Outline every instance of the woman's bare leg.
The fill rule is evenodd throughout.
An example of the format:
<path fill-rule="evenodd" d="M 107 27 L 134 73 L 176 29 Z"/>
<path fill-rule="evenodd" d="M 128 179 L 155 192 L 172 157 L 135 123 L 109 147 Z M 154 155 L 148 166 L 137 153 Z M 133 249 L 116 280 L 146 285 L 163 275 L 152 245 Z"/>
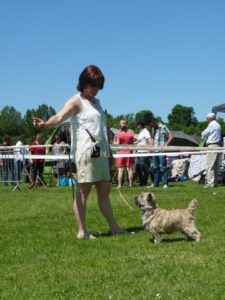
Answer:
<path fill-rule="evenodd" d="M 124 230 L 117 224 L 115 219 L 113 215 L 111 204 L 109 198 L 110 186 L 110 182 L 108 181 L 102 181 L 95 183 L 95 184 L 97 192 L 99 209 L 100 209 L 109 225 L 110 229 L 111 232 L 116 234 L 125 233 L 127 232 Z"/>
<path fill-rule="evenodd" d="M 76 219 L 78 227 L 78 232 L 77 237 L 80 238 L 90 238 L 90 234 L 87 229 L 86 226 L 85 215 L 86 217 L 86 204 L 87 198 L 90 192 L 92 187 L 92 183 L 82 183 L 80 184 L 79 184 L 76 192 L 76 196 L 74 200 L 73 207 L 74 212 Z"/>
<path fill-rule="evenodd" d="M 119 167 L 118 170 L 118 188 L 122 187 L 123 177 L 124 172 L 124 168 L 123 167 Z"/>
<path fill-rule="evenodd" d="M 129 181 L 129 186 L 132 187 L 133 185 L 133 168 L 132 167 L 128 167 L 127 169 Z"/>

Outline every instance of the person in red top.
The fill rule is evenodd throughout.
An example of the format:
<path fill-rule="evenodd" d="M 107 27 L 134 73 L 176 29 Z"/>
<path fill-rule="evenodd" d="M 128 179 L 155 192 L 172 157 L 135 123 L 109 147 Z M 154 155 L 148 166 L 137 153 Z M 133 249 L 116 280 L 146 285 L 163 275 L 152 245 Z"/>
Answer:
<path fill-rule="evenodd" d="M 133 184 L 133 165 L 134 161 L 133 158 L 127 157 L 119 157 L 121 158 L 116 158 L 116 165 L 118 169 L 118 188 L 121 188 L 123 180 L 124 170 L 124 168 L 126 168 L 128 173 L 129 184 L 130 188 Z M 128 122 L 126 119 L 122 119 L 121 121 L 120 119 L 120 129 L 119 131 L 116 135 L 114 139 L 114 143 L 119 144 L 133 144 L 134 140 L 134 133 L 132 130 L 128 129 Z M 121 150 L 116 153 L 118 154 L 128 154 L 132 153 L 132 151 L 126 150 Z"/>
<path fill-rule="evenodd" d="M 34 188 L 32 187 L 37 186 L 41 183 L 37 180 L 37 175 L 39 176 L 42 181 L 43 176 L 44 166 L 45 159 L 31 159 L 30 164 L 31 162 L 31 177 L 32 181 L 30 187 L 28 188 Z M 44 147 L 30 147 L 30 153 L 33 155 L 45 155 L 46 153 L 46 148 Z M 42 145 L 42 134 L 40 133 L 39 132 L 36 136 L 36 140 L 32 142 L 31 146 L 40 145 Z"/>

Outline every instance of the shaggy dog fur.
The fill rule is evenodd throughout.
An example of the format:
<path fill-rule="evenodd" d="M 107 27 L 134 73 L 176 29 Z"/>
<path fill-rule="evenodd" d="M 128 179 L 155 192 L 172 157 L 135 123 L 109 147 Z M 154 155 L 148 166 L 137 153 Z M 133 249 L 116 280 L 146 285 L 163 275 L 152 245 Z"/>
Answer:
<path fill-rule="evenodd" d="M 142 215 L 142 222 L 146 230 L 152 233 L 154 239 L 154 243 L 158 243 L 161 242 L 161 233 L 170 233 L 174 232 L 179 231 L 186 235 L 189 238 L 199 243 L 201 235 L 197 229 L 195 225 L 195 220 L 193 215 L 196 209 L 197 204 L 197 200 L 193 199 L 187 208 L 183 209 L 167 210 L 159 208 L 154 197 L 153 193 L 148 192 L 142 193 L 139 196 L 135 197 L 135 204 L 141 209 Z"/>

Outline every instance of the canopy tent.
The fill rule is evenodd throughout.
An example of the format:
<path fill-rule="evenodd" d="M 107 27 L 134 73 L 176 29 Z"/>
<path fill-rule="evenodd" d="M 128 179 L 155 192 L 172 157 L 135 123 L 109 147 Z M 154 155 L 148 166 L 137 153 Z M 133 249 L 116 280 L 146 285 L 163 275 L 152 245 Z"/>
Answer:
<path fill-rule="evenodd" d="M 225 104 L 219 104 L 221 105 L 213 106 L 212 108 L 212 112 L 216 114 L 219 112 L 225 112 Z"/>
<path fill-rule="evenodd" d="M 173 135 L 173 139 L 170 144 L 172 146 L 198 146 L 200 142 L 201 138 L 200 136 L 194 135 L 195 136 L 186 134 L 184 132 L 180 131 L 171 131 L 171 132 Z"/>
<path fill-rule="evenodd" d="M 49 138 L 47 142 L 45 143 L 53 144 L 55 141 L 55 137 L 57 134 L 61 136 L 61 140 L 63 140 L 66 144 L 70 144 L 71 142 L 70 126 L 70 122 L 69 121 L 65 121 L 54 130 L 52 134 Z"/>

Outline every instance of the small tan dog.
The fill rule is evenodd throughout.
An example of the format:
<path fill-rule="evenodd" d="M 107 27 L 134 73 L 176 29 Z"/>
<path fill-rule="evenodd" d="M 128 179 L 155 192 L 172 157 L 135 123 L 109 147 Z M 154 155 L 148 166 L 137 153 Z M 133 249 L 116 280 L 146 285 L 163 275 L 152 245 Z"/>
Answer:
<path fill-rule="evenodd" d="M 195 210 L 196 210 L 197 200 L 193 199 L 189 204 L 188 208 L 184 209 L 167 210 L 159 208 L 155 200 L 153 193 L 149 192 L 145 192 L 140 194 L 139 196 L 135 197 L 135 202 L 137 206 L 141 209 L 142 215 L 142 222 L 144 226 L 147 231 L 151 232 L 154 238 L 154 243 L 161 243 L 161 233 L 170 233 L 174 232 L 179 231 L 185 234 L 189 238 L 199 243 L 201 235 L 197 229 L 195 225 L 195 220 L 193 215 Z"/>

